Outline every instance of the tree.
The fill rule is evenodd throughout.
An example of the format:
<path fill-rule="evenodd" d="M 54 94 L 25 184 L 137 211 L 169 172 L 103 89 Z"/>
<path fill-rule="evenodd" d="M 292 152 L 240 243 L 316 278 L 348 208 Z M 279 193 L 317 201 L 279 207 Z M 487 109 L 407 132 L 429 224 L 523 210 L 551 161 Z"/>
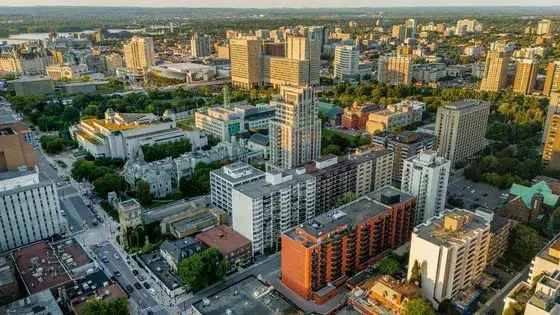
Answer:
<path fill-rule="evenodd" d="M 412 283 L 417 283 L 420 287 L 421 283 L 421 278 L 422 276 L 420 263 L 416 260 L 415 260 L 412 268 L 411 275 L 409 281 Z"/>
<path fill-rule="evenodd" d="M 40 140 L 41 146 L 46 153 L 53 154 L 57 154 L 63 151 L 65 148 L 66 141 L 62 138 L 57 136 L 53 136 L 45 135 L 40 138 Z"/>
<path fill-rule="evenodd" d="M 536 254 L 545 244 L 545 240 L 535 229 L 524 224 L 519 223 L 515 225 L 510 234 L 508 247 L 504 255 L 503 260 L 505 262 L 513 268 L 519 269 L 529 263 Z"/>
<path fill-rule="evenodd" d="M 128 305 L 128 301 L 124 298 L 120 298 L 109 302 L 101 300 L 91 300 L 86 303 L 83 310 L 84 315 L 129 315 Z"/>
<path fill-rule="evenodd" d="M 150 145 L 146 145 L 142 146 L 142 153 L 143 151 L 145 161 L 149 162 L 163 159 L 169 157 L 176 158 L 185 153 L 190 151 L 192 146 L 188 139 L 184 139 L 178 141 L 167 143 L 158 144 Z"/>
<path fill-rule="evenodd" d="M 98 178 L 93 182 L 94 190 L 98 196 L 105 199 L 108 193 L 114 191 L 121 192 L 126 190 L 126 183 L 122 177 L 118 175 L 113 172 L 110 172 Z"/>
<path fill-rule="evenodd" d="M 420 298 L 414 298 L 405 302 L 403 309 L 401 312 L 402 315 L 435 315 L 436 313 L 431 303 L 424 299 Z"/>
<path fill-rule="evenodd" d="M 135 188 L 136 197 L 139 202 L 144 206 L 147 206 L 151 204 L 152 200 L 152 196 L 150 190 L 150 186 L 146 181 L 142 180 L 138 180 L 136 183 Z"/>
<path fill-rule="evenodd" d="M 223 279 L 227 270 L 227 263 L 217 249 L 213 248 L 210 248 L 184 259 L 179 262 L 178 273 L 184 284 L 194 291 L 198 291 L 206 287 Z"/>
<path fill-rule="evenodd" d="M 386 257 L 378 263 L 377 268 L 382 274 L 389 275 L 393 275 L 397 273 L 400 269 L 400 265 L 398 261 L 395 258 L 391 257 Z"/>
<path fill-rule="evenodd" d="M 439 314 L 448 315 L 461 315 L 461 312 L 458 311 L 449 299 L 445 299 L 439 304 L 438 308 L 438 312 Z"/>

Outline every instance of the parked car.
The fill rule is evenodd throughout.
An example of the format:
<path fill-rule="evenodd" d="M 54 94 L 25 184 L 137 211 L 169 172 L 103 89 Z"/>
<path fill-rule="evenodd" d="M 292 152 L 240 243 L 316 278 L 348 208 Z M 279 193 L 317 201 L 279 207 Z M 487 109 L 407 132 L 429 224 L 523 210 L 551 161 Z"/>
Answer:
<path fill-rule="evenodd" d="M 126 287 L 125 287 L 127 292 L 130 293 L 131 293 L 135 290 L 134 289 L 131 285 L 126 285 Z"/>
<path fill-rule="evenodd" d="M 148 282 L 144 282 L 143 284 L 144 288 L 148 289 L 152 288 L 151 287 Z"/>
<path fill-rule="evenodd" d="M 137 269 L 133 269 L 132 272 L 134 276 L 138 276 L 139 275 L 139 271 Z"/>
<path fill-rule="evenodd" d="M 142 285 L 138 282 L 135 282 L 134 285 L 135 288 L 139 290 L 142 289 Z"/>

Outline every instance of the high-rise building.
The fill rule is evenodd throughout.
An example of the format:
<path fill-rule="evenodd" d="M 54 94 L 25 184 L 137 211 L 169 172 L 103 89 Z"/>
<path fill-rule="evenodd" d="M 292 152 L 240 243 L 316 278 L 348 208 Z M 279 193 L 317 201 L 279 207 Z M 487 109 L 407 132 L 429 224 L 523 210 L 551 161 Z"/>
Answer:
<path fill-rule="evenodd" d="M 507 71 L 508 65 L 510 60 L 510 56 L 509 52 L 497 50 L 487 52 L 484 76 L 482 79 L 480 89 L 482 91 L 497 92 L 506 87 Z"/>
<path fill-rule="evenodd" d="M 380 56 L 378 62 L 378 70 L 377 74 L 379 82 L 384 83 L 391 85 L 409 85 L 411 82 L 411 72 L 412 58 L 408 56 Z"/>
<path fill-rule="evenodd" d="M 487 258 L 490 242 L 490 222 L 485 218 L 467 210 L 455 209 L 443 213 L 414 228 L 411 243 L 407 278 L 411 281 L 416 281 L 420 278 L 422 295 L 437 307 L 444 300 L 451 299 L 464 289 L 469 289 L 480 279 L 487 264 Z"/>
<path fill-rule="evenodd" d="M 456 32 L 455 32 L 457 36 L 463 36 L 468 34 L 477 33 L 481 31 L 482 27 L 480 23 L 476 20 L 472 19 L 461 19 L 463 20 L 458 20 L 456 26 Z"/>
<path fill-rule="evenodd" d="M 134 36 L 129 42 L 123 46 L 124 57 L 127 68 L 130 72 L 140 74 L 144 74 L 145 71 L 155 63 L 155 56 L 153 40 L 151 37 L 140 37 Z"/>
<path fill-rule="evenodd" d="M 535 85 L 537 72 L 537 62 L 533 59 L 522 59 L 517 62 L 516 73 L 513 86 L 513 92 L 522 94 L 526 95 L 530 95 L 533 91 Z"/>
<path fill-rule="evenodd" d="M 265 49 L 265 44 L 263 40 L 256 37 L 247 37 L 234 39 L 230 39 L 230 48 L 231 72 L 232 85 L 247 89 L 257 86 L 267 85 L 280 86 L 285 85 L 298 87 L 308 85 L 315 85 L 319 84 L 320 63 L 320 42 L 307 37 L 297 36 L 289 36 L 286 41 L 285 50 L 285 56 L 278 56 L 277 49 Z M 279 46 L 274 43 L 270 43 L 266 46 Z M 267 50 L 274 53 L 273 55 L 266 54 Z"/>
<path fill-rule="evenodd" d="M 252 242 L 253 255 L 255 256 L 277 251 L 279 247 L 279 239 L 282 234 L 294 226 L 309 220 L 315 216 L 315 178 L 306 174 L 304 169 L 292 169 L 284 172 L 276 171 L 266 173 L 265 178 L 233 188 L 232 193 L 232 225 L 235 230 Z"/>
<path fill-rule="evenodd" d="M 544 166 L 548 169 L 553 170 L 560 170 L 560 107 L 557 105 L 553 105 L 548 108 L 547 119 L 545 125 L 544 145 L 542 157 Z M 558 97 L 558 94 L 552 94 L 557 97 Z"/>
<path fill-rule="evenodd" d="M 217 170 L 210 172 L 210 183 L 211 201 L 214 206 L 224 211 L 230 216 L 232 212 L 232 190 L 236 187 L 265 178 L 265 173 L 257 169 L 246 163 L 239 162 L 238 162 L 225 166 Z"/>
<path fill-rule="evenodd" d="M 552 92 L 560 92 L 560 59 L 549 63 L 547 67 L 545 83 L 544 84 L 543 95 L 550 96 Z"/>
<path fill-rule="evenodd" d="M 392 172 L 393 180 L 400 182 L 402 177 L 402 172 L 404 164 L 404 161 L 412 157 L 425 150 L 432 150 L 435 146 L 435 136 L 430 134 L 419 132 L 404 131 L 400 133 L 381 133 L 372 137 L 372 142 L 378 147 L 385 148 L 394 154 Z"/>
<path fill-rule="evenodd" d="M 545 143 L 549 133 L 549 128 L 551 125 L 552 119 L 556 113 L 560 112 L 560 91 L 558 92 L 554 92 L 550 94 L 549 107 L 548 105 L 546 119 L 544 123 L 544 129 L 542 141 L 543 145 Z"/>
<path fill-rule="evenodd" d="M 357 50 L 353 46 L 349 45 L 341 45 L 336 47 L 335 51 L 334 62 L 334 77 L 342 80 L 354 77 L 358 72 L 358 63 L 359 63 Z"/>
<path fill-rule="evenodd" d="M 356 184 L 355 193 L 357 196 L 361 196 L 378 189 L 390 185 L 392 181 L 393 163 L 394 155 L 392 151 L 388 150 L 383 150 L 361 149 L 348 157 L 353 160 L 356 166 Z"/>
<path fill-rule="evenodd" d="M 231 38 L 229 42 L 231 67 L 230 71 L 232 83 L 233 85 L 247 89 L 262 85 L 261 73 L 262 65 L 262 41 L 254 37 L 247 37 L 245 38 Z"/>
<path fill-rule="evenodd" d="M 403 173 L 402 176 L 401 189 L 417 198 L 417 203 L 415 224 L 420 224 L 445 210 L 447 189 L 451 165 L 450 161 L 442 157 L 438 157 L 435 151 L 424 151 L 415 156 L 404 161 Z"/>
<path fill-rule="evenodd" d="M 552 31 L 552 24 L 551 20 L 545 19 L 541 20 L 540 20 L 537 25 L 536 32 L 537 35 L 551 35 Z"/>
<path fill-rule="evenodd" d="M 439 107 L 437 112 L 435 132 L 437 142 L 436 146 L 438 154 L 451 161 L 452 167 L 455 167 L 457 163 L 466 161 L 475 154 L 479 152 L 486 146 L 487 142 L 485 138 L 490 108 L 490 104 L 486 101 L 471 99 L 464 100 L 455 102 L 445 106 Z"/>
<path fill-rule="evenodd" d="M 346 277 L 364 269 L 386 251 L 400 246 L 409 240 L 413 226 L 415 207 L 415 198 L 391 186 L 387 186 L 345 205 L 316 217 L 298 226 L 282 235 L 281 264 L 282 282 L 301 297 L 322 304 L 331 297 Z"/>
<path fill-rule="evenodd" d="M 318 85 L 320 78 L 320 68 L 321 44 L 320 39 L 309 36 L 290 36 L 287 38 L 286 49 L 286 58 L 289 59 L 308 62 L 308 67 L 304 69 L 310 85 Z"/>
<path fill-rule="evenodd" d="M 270 124 L 270 150 L 271 162 L 273 165 L 283 169 L 288 169 L 296 167 L 317 159 L 320 155 L 321 137 L 321 122 L 318 116 L 318 104 L 312 87 L 300 87 L 300 88 L 284 86 L 280 88 L 280 100 L 272 103 L 275 108 L 275 117 Z"/>
<path fill-rule="evenodd" d="M 199 34 L 195 32 L 191 39 L 191 53 L 192 57 L 200 58 L 210 56 L 212 53 L 212 38 L 208 35 L 203 34 Z"/>

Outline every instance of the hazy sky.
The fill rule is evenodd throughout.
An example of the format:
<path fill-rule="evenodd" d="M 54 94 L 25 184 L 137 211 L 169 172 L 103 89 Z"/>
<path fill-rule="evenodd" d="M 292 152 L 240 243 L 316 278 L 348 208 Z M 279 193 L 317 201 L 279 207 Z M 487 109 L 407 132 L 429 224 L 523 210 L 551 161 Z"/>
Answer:
<path fill-rule="evenodd" d="M 346 7 L 369 6 L 373 7 L 388 6 L 478 6 L 501 5 L 547 6 L 560 4 L 559 0 L 537 0 L 533 1 L 525 0 L 471 0 L 467 1 L 453 0 L 377 0 L 373 1 L 361 0 L 228 0 L 121 0 L 0 0 L 0 6 L 5 5 L 9 6 L 60 5 L 81 6 L 85 5 L 94 6 L 158 6 L 162 7 L 169 6 L 194 7 Z"/>

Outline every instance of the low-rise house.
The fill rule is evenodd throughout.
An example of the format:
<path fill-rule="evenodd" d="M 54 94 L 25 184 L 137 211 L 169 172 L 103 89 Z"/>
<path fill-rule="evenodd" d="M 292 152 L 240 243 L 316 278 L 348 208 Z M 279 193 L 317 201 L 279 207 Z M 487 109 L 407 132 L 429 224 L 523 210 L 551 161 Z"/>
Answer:
<path fill-rule="evenodd" d="M 507 203 L 500 209 L 498 211 L 502 216 L 521 222 L 529 222 L 534 220 L 546 210 L 552 210 L 558 207 L 560 196 L 553 193 L 545 181 L 541 181 L 529 187 L 518 184 L 513 184 L 509 191 L 510 197 Z"/>
<path fill-rule="evenodd" d="M 348 302 L 355 310 L 361 314 L 366 315 L 393 314 L 400 314 L 406 302 L 414 298 L 419 296 L 418 287 L 412 284 L 398 280 L 387 275 L 368 279 L 355 287 L 349 295 Z"/>
<path fill-rule="evenodd" d="M 250 264 L 252 256 L 251 242 L 246 238 L 232 229 L 231 227 L 224 225 L 220 225 L 202 232 L 196 235 L 196 239 L 197 239 L 208 247 L 216 248 L 228 262 L 229 271 L 235 271 Z"/>

